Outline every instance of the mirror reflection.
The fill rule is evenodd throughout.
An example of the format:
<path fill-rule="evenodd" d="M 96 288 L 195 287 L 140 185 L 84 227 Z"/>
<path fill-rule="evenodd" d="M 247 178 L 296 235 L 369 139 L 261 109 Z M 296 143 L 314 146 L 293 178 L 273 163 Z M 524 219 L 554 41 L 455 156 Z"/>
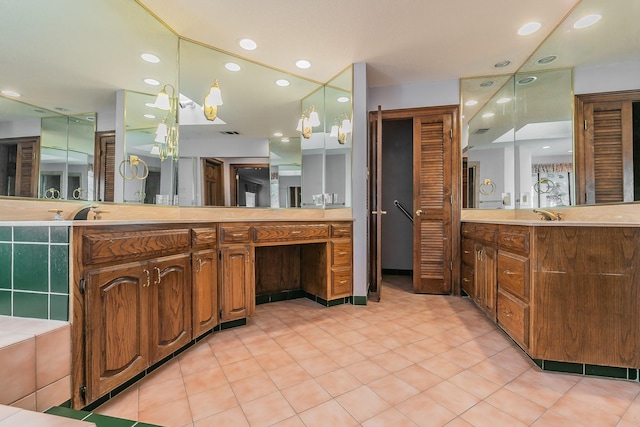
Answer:
<path fill-rule="evenodd" d="M 637 73 L 640 55 L 640 31 L 633 21 L 640 11 L 640 4 L 632 0 L 609 2 L 601 0 L 582 0 L 567 17 L 513 76 L 491 76 L 465 79 L 461 80 L 461 96 L 463 105 L 464 189 L 463 208 L 505 209 L 568 206 L 578 203 L 593 203 L 597 198 L 589 196 L 590 186 L 598 186 L 597 179 L 590 179 L 593 172 L 588 168 L 589 162 L 603 162 L 580 151 L 580 160 L 574 155 L 576 140 L 584 139 L 579 135 L 573 136 L 574 95 L 637 89 Z M 501 112 L 495 108 L 496 102 L 509 96 L 510 91 L 513 102 L 506 101 Z M 478 157 L 486 157 L 484 172 L 478 164 Z M 582 25 L 584 17 L 599 18 L 591 20 L 592 25 Z M 496 152 L 495 158 L 481 152 L 488 150 Z M 477 101 L 471 106 L 468 101 Z M 503 145 L 501 153 L 497 147 Z M 495 176 L 488 176 L 487 170 Z"/>

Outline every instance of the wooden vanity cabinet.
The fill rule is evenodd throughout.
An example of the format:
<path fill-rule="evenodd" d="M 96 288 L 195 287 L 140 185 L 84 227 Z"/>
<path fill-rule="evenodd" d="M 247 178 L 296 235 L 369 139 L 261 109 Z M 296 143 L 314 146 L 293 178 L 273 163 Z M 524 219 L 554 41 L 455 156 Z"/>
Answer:
<path fill-rule="evenodd" d="M 350 224 L 331 224 L 331 240 L 329 244 L 331 255 L 331 279 L 328 298 L 329 300 L 352 295 L 352 253 L 352 225 Z"/>
<path fill-rule="evenodd" d="M 217 227 L 191 228 L 192 250 L 191 258 L 192 292 L 192 313 L 193 321 L 192 326 L 193 330 L 192 335 L 196 338 L 209 331 L 217 325 L 219 320 L 218 289 L 219 284 L 218 271 Z"/>
<path fill-rule="evenodd" d="M 220 283 L 219 290 L 220 312 L 220 321 L 225 322 L 243 319 L 255 312 L 254 266 L 254 249 L 251 244 L 252 238 L 252 226 L 248 224 L 221 224 L 219 228 L 220 244 Z"/>

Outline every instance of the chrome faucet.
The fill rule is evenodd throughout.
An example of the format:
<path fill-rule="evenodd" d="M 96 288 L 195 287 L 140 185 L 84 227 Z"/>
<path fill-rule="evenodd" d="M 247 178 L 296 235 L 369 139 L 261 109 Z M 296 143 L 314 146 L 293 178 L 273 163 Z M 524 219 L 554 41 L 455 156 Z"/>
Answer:
<path fill-rule="evenodd" d="M 560 221 L 561 219 L 561 214 L 556 212 L 556 213 L 542 209 L 533 209 L 533 212 L 537 213 L 541 215 L 541 220 L 550 221 Z"/>

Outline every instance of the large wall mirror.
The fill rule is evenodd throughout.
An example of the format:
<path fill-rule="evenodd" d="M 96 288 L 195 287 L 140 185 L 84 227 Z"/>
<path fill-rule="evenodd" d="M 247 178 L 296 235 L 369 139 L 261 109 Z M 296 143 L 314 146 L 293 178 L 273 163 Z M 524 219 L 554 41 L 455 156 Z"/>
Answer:
<path fill-rule="evenodd" d="M 96 0 L 91 2 L 63 0 L 53 5 L 27 0 L 7 3 L 0 20 L 4 36 L 13 43 L 1 44 L 0 53 L 10 66 L 3 68 L 3 85 L 9 83 L 22 92 L 20 97 L 0 96 L 0 159 L 7 159 L 0 164 L 0 195 L 88 201 L 109 200 L 128 203 L 194 206 L 250 206 L 245 193 L 253 191 L 260 195 L 254 206 L 327 208 L 350 206 L 351 177 L 350 130 L 341 125 L 351 121 L 351 67 L 327 83 L 308 80 L 179 37 L 135 1 Z M 218 107 L 216 119 L 206 120 L 202 101 L 215 82 L 221 90 L 223 104 Z M 317 113 L 320 123 L 312 126 L 312 136 L 306 139 L 296 127 L 302 115 L 308 115 L 309 102 Z M 115 130 L 115 143 L 94 159 L 100 134 Z M 104 163 L 111 166 L 114 196 L 103 198 Z M 157 130 L 162 123 L 175 132 L 176 149 L 170 149 Z M 171 110 L 157 109 L 156 96 L 163 89 L 171 100 Z M 254 170 L 266 171 L 266 178 L 258 178 Z M 234 186 L 236 171 L 244 181 Z M 340 131 L 332 134 L 334 124 L 340 121 Z M 272 193 L 276 177 L 279 189 Z"/>
<path fill-rule="evenodd" d="M 483 76 L 461 80 L 461 90 L 463 134 L 463 208 L 488 209 L 526 209 L 575 205 L 579 199 L 576 195 L 576 170 L 574 158 L 574 90 L 587 93 L 617 90 L 638 89 L 640 85 L 637 77 L 629 82 L 616 76 L 640 68 L 640 30 L 632 20 L 640 15 L 640 4 L 633 0 L 610 2 L 603 0 L 582 0 L 527 61 L 515 75 Z M 576 24 L 580 19 L 595 14 L 601 15 L 600 20 L 587 28 Z"/>

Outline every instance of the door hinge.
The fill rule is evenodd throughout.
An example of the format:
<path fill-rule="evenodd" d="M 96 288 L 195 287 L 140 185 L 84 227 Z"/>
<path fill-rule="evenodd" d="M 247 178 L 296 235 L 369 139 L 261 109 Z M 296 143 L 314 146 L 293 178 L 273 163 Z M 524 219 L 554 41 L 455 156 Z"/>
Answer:
<path fill-rule="evenodd" d="M 449 131 L 450 134 L 450 137 L 453 138 L 453 129 L 450 129 L 450 133 Z"/>
<path fill-rule="evenodd" d="M 450 197 L 450 203 L 452 206 L 454 201 L 453 198 L 453 194 L 451 194 Z"/>
<path fill-rule="evenodd" d="M 223 310 L 220 310 L 219 313 L 219 319 L 222 319 L 223 317 Z"/>
<path fill-rule="evenodd" d="M 451 260 L 450 265 L 450 270 L 453 271 L 453 263 Z"/>
<path fill-rule="evenodd" d="M 222 260 L 222 253 L 220 249 L 219 254 L 219 260 Z"/>
<path fill-rule="evenodd" d="M 83 276 L 80 280 L 79 285 L 79 289 L 81 294 L 84 295 L 86 286 L 86 282 L 84 277 Z"/>
<path fill-rule="evenodd" d="M 87 389 L 85 385 L 83 383 L 81 386 L 80 384 L 79 391 L 80 397 L 85 404 L 86 402 L 86 395 Z"/>
<path fill-rule="evenodd" d="M 584 120 L 584 130 L 587 130 L 588 126 L 587 120 Z"/>

